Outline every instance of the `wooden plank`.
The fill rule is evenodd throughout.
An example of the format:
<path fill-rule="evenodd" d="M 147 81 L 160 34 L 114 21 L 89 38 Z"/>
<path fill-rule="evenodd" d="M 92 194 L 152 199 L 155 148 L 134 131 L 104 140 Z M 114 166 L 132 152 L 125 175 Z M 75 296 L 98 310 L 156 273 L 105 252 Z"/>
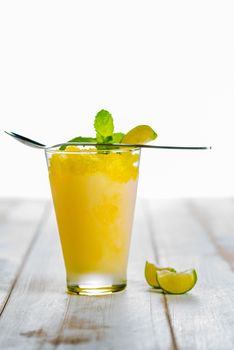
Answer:
<path fill-rule="evenodd" d="M 154 297 L 154 293 L 148 288 L 144 280 L 144 266 L 146 258 L 152 259 L 154 255 L 149 239 L 149 234 L 146 229 L 145 220 L 141 206 L 138 206 L 136 213 L 136 219 L 134 227 L 128 275 L 129 281 L 127 291 L 119 294 L 98 298 L 93 297 L 89 298 L 78 298 L 73 296 L 70 301 L 62 329 L 60 333 L 60 342 L 61 349 L 72 349 L 73 344 L 68 344 L 67 339 L 81 339 L 81 344 L 77 348 L 87 349 L 173 349 L 172 340 L 164 307 L 163 296 Z M 82 313 L 76 312 L 81 309 Z"/>
<path fill-rule="evenodd" d="M 145 226 L 142 209 L 138 209 L 136 217 L 129 269 L 129 284 L 126 292 L 111 296 L 99 297 L 81 297 L 65 294 L 65 278 L 63 264 L 53 214 L 41 229 L 41 234 L 32 249 L 24 266 L 6 307 L 0 320 L 0 348 L 9 347 L 13 349 L 68 349 L 72 348 L 85 349 L 168 349 L 173 347 L 168 321 L 165 313 L 162 295 L 156 295 L 150 291 L 144 281 L 144 263 L 146 258 L 153 254 L 148 232 Z"/>
<path fill-rule="evenodd" d="M 234 318 L 234 300 L 232 296 L 234 288 L 234 276 L 229 264 L 220 253 L 207 231 L 207 226 L 214 234 L 218 235 L 221 243 L 224 231 L 226 232 L 227 246 L 233 235 L 233 229 L 230 233 L 230 222 L 233 217 L 226 221 L 227 217 L 233 213 L 233 203 L 220 200 L 218 206 L 224 208 L 219 213 L 219 227 L 214 226 L 213 222 L 214 216 L 208 215 L 204 208 L 209 206 L 209 202 L 202 202 L 201 208 L 198 199 L 196 203 L 196 210 L 203 213 L 203 222 L 194 215 L 195 209 L 190 207 L 193 201 L 179 200 L 166 200 L 160 201 L 148 202 L 148 223 L 153 227 L 152 236 L 158 251 L 159 263 L 167 265 L 171 265 L 179 269 L 194 267 L 198 270 L 198 284 L 190 293 L 178 296 L 168 295 L 166 296 L 171 323 L 177 348 L 182 349 L 233 349 L 234 343 L 234 334 L 233 330 Z"/>
<path fill-rule="evenodd" d="M 195 199 L 188 202 L 189 207 L 192 212 L 193 216 L 206 228 L 206 231 L 212 243 L 215 247 L 217 252 L 229 265 L 233 272 L 234 272 L 234 207 L 234 198 L 227 198 L 220 200 L 220 198 L 213 198 L 211 199 L 201 200 Z"/>
<path fill-rule="evenodd" d="M 45 207 L 45 201 L 25 200 L 15 200 L 9 199 L 9 200 L 0 200 L 0 315 L 8 299 L 22 265 L 32 244 L 36 234 L 36 229 L 42 218 Z"/>
<path fill-rule="evenodd" d="M 8 302 L 0 319 L 0 349 L 39 349 L 44 343 L 46 338 L 50 349 L 55 348 L 53 334 L 56 329 L 60 329 L 66 310 L 66 305 L 69 298 L 65 292 L 65 277 L 62 259 L 58 239 L 55 239 L 56 230 L 55 229 L 54 217 L 50 209 L 50 214 L 39 228 L 38 233 L 38 238 L 29 253 L 20 275 L 15 285 Z"/>

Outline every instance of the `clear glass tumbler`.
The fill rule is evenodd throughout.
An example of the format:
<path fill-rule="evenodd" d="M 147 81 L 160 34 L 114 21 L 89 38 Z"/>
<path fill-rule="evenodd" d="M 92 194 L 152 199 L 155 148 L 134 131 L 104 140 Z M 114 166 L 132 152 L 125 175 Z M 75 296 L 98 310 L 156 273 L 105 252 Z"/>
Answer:
<path fill-rule="evenodd" d="M 93 146 L 84 147 L 68 146 L 46 150 L 46 154 L 51 188 L 67 276 L 67 287 L 69 292 L 84 295 L 98 295 L 109 294 L 123 290 L 127 283 L 127 265 L 132 226 L 137 188 L 140 153 L 140 149 L 135 148 L 99 149 Z"/>

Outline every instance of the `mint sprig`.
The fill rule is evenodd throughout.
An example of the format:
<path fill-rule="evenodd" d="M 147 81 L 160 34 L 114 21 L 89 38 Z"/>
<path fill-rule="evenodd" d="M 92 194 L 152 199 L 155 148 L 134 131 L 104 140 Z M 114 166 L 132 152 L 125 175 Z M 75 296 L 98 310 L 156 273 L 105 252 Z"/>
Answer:
<path fill-rule="evenodd" d="M 112 136 L 114 129 L 114 125 L 112 116 L 109 112 L 105 110 L 102 110 L 97 113 L 97 114 L 94 121 L 94 127 L 98 136 L 97 138 L 100 137 L 103 139 L 108 138 L 106 137 Z"/>
<path fill-rule="evenodd" d="M 96 139 L 98 144 L 105 144 L 120 143 L 124 136 L 124 134 L 122 133 L 113 133 L 114 129 L 114 125 L 112 116 L 109 112 L 105 110 L 100 110 L 97 114 L 95 118 L 94 125 L 94 127 L 96 131 Z M 98 149 L 102 149 L 102 146 L 98 146 Z"/>
<path fill-rule="evenodd" d="M 94 126 L 96 133 L 96 137 L 75 137 L 67 142 L 72 142 L 97 143 L 97 149 L 105 149 L 105 146 L 102 146 L 102 144 L 111 144 L 122 143 L 123 139 L 126 144 L 125 139 L 125 134 L 120 132 L 114 132 L 114 125 L 113 118 L 110 112 L 106 110 L 102 109 L 96 114 L 94 122 Z M 126 135 L 129 140 L 129 133 L 131 137 L 133 132 L 135 136 L 139 136 L 139 132 L 142 132 L 142 129 L 138 129 L 144 127 L 143 134 L 144 137 L 145 128 L 149 128 L 146 131 L 153 134 L 147 139 L 143 142 L 147 142 L 153 140 L 157 137 L 157 135 L 152 128 L 146 125 L 140 125 L 130 130 Z M 60 150 L 66 150 L 66 145 L 60 146 Z M 113 149 L 119 147 L 113 145 Z"/>

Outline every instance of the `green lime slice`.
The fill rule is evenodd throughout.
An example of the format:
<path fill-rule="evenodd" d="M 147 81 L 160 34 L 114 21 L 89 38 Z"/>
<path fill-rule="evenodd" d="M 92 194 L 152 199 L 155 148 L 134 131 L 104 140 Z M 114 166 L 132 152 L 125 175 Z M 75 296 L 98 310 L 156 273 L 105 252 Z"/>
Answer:
<path fill-rule="evenodd" d="M 125 144 L 144 144 L 148 142 L 153 141 L 157 136 L 156 132 L 149 126 L 147 125 L 139 125 L 130 130 L 123 138 L 121 142 Z"/>
<path fill-rule="evenodd" d="M 157 271 L 162 271 L 166 270 L 167 271 L 176 272 L 176 270 L 170 267 L 162 267 L 146 261 L 145 266 L 145 278 L 148 284 L 152 287 L 156 288 L 160 288 L 160 287 L 156 278 Z"/>
<path fill-rule="evenodd" d="M 163 291 L 167 293 L 174 294 L 183 294 L 187 292 L 192 289 L 195 285 L 197 281 L 197 274 L 195 269 L 191 269 L 183 272 L 179 272 L 161 271 L 157 271 L 156 273 L 156 277 L 158 284 Z"/>

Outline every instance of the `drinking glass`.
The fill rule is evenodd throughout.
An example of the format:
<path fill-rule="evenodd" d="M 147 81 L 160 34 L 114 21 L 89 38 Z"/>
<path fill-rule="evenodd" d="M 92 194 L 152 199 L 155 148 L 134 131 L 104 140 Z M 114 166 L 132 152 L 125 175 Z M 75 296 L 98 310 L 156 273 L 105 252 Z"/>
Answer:
<path fill-rule="evenodd" d="M 52 195 L 65 265 L 67 278 L 67 288 L 69 292 L 84 295 L 98 295 L 109 294 L 123 290 L 127 284 L 127 266 L 137 188 L 140 154 L 140 148 L 124 148 L 84 146 L 79 147 L 73 146 L 51 148 L 45 151 L 47 162 Z"/>

